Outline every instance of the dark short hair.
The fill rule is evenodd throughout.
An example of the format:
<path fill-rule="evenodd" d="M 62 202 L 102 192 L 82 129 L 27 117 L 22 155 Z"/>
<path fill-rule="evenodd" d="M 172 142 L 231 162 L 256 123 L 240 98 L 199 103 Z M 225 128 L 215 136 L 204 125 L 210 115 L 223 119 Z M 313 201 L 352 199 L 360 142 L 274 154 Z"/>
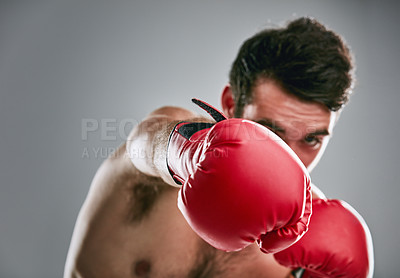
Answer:
<path fill-rule="evenodd" d="M 314 19 L 303 17 L 290 22 L 285 28 L 263 30 L 244 42 L 239 51 L 237 56 L 232 65 L 229 77 L 235 103 L 235 117 L 242 116 L 244 106 L 252 102 L 252 91 L 257 82 L 263 79 L 270 79 L 276 82 L 287 92 L 295 95 L 304 100 L 322 103 L 332 111 L 337 111 L 347 103 L 354 81 L 352 56 L 349 49 L 339 35 L 330 30 Z"/>

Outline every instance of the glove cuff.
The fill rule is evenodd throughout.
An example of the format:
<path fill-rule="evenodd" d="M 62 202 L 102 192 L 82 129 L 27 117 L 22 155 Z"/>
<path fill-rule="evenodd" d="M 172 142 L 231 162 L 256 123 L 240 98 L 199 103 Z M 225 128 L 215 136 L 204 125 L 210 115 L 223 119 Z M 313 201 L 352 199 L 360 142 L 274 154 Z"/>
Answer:
<path fill-rule="evenodd" d="M 204 138 L 204 136 L 196 136 L 195 134 L 200 131 L 211 128 L 214 124 L 213 123 L 195 122 L 179 122 L 173 129 L 169 137 L 167 148 L 167 153 L 166 157 L 167 167 L 170 174 L 177 185 L 182 185 L 187 177 L 193 165 L 188 165 L 184 166 L 181 164 L 185 161 L 191 161 L 194 154 L 193 150 L 195 150 L 198 148 L 193 148 L 193 145 L 198 145 Z M 181 158 L 187 156 L 185 160 Z"/>
<path fill-rule="evenodd" d="M 199 122 L 192 122 L 182 121 L 177 124 L 173 129 L 170 135 L 168 140 L 166 160 L 168 170 L 170 174 L 173 179 L 178 185 L 183 185 L 185 178 L 180 174 L 175 172 L 170 162 L 171 161 L 169 158 L 172 154 L 178 157 L 178 160 L 182 156 L 182 152 L 185 148 L 184 145 L 189 141 L 193 141 L 193 135 L 198 131 L 211 128 L 214 124 L 213 123 Z M 210 105 L 205 102 L 195 98 L 191 101 L 203 109 L 217 122 L 218 122 L 228 119 L 222 112 Z"/>

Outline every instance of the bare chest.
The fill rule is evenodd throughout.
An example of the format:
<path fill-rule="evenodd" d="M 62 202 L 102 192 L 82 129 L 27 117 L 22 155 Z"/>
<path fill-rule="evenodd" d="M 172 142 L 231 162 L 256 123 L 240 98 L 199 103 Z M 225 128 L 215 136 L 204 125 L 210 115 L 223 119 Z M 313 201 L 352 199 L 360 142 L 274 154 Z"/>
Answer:
<path fill-rule="evenodd" d="M 217 250 L 206 243 L 195 234 L 186 222 L 176 205 L 177 189 L 169 189 L 158 196 L 148 214 L 139 221 L 132 224 L 131 231 L 135 239 L 129 243 L 132 253 L 130 269 L 134 277 L 208 277 L 285 277 L 288 271 L 277 264 L 271 255 L 263 254 L 255 244 L 241 251 L 229 253 Z"/>

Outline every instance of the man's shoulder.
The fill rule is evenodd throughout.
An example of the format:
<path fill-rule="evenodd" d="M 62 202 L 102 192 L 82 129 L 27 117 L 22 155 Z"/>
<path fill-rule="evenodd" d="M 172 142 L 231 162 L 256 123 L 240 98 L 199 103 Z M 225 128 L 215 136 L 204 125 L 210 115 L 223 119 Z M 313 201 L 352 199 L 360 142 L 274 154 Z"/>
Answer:
<path fill-rule="evenodd" d="M 141 218 L 156 200 L 157 196 L 161 195 L 168 186 L 160 178 L 148 176 L 137 170 L 130 160 L 126 150 L 126 144 L 122 144 L 109 158 L 107 158 L 102 164 L 94 177 L 87 197 L 85 203 L 87 210 L 93 213 L 97 211 L 104 213 L 107 208 L 111 209 L 113 214 L 118 214 L 128 220 L 140 220 Z"/>

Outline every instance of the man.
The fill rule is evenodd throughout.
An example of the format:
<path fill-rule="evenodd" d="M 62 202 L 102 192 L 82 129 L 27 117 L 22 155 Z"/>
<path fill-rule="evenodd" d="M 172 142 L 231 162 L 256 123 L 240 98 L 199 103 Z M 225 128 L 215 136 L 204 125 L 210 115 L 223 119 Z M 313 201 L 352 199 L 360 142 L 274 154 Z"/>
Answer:
<path fill-rule="evenodd" d="M 203 206 L 190 212 L 193 201 L 187 201 L 188 196 L 196 198 L 199 194 L 186 191 L 203 186 L 201 178 L 209 179 L 209 174 L 199 178 L 195 168 L 204 166 L 204 155 L 189 166 L 199 149 L 182 154 L 172 150 L 181 148 L 180 144 L 203 144 L 200 148 L 207 148 L 212 140 L 225 132 L 212 135 L 220 124 L 198 125 L 188 133 L 178 130 L 187 123 L 176 126 L 180 121 L 197 122 L 211 122 L 190 111 L 176 107 L 162 107 L 149 114 L 132 132 L 127 142 L 105 161 L 95 176 L 89 193 L 79 215 L 72 239 L 65 270 L 65 277 L 291 277 L 293 269 L 301 269 L 305 277 L 365 277 L 372 275 L 373 259 L 369 232 L 359 215 L 344 202 L 325 200 L 323 195 L 314 185 L 312 189 L 313 205 L 313 215 L 302 222 L 304 230 L 296 234 L 293 241 L 272 251 L 263 247 L 263 237 L 253 237 L 244 244 L 230 246 L 230 240 L 222 243 L 223 237 L 213 234 L 213 227 L 203 230 L 203 220 L 193 219 L 197 209 L 206 221 L 215 217 L 212 212 L 204 215 Z M 301 161 L 310 172 L 319 161 L 326 147 L 341 110 L 348 100 L 353 83 L 351 54 L 340 37 L 313 19 L 301 18 L 292 22 L 285 28 L 262 31 L 246 41 L 242 46 L 231 68 L 229 84 L 223 89 L 221 100 L 223 113 L 229 118 L 221 123 L 231 123 L 234 118 L 244 118 L 240 125 L 248 125 L 264 134 L 270 129 L 283 140 L 299 158 L 298 169 L 302 168 Z M 301 215 L 296 216 L 297 221 L 306 214 L 307 202 L 304 193 L 300 198 Z M 274 165 L 262 165 L 263 169 L 272 169 L 271 173 L 278 173 L 278 177 L 290 175 L 289 171 L 279 172 Z M 276 215 L 280 215 L 280 206 L 271 208 L 262 208 L 263 211 L 277 211 Z M 230 224 L 221 224 L 224 231 L 236 224 L 236 217 Z M 257 148 L 265 146 L 258 137 Z M 244 154 L 237 159 L 251 160 Z M 253 146 L 252 141 L 243 145 Z M 291 198 L 289 193 L 282 198 Z M 201 139 L 192 140 L 194 135 Z M 238 208 L 246 209 L 247 204 Z M 227 153 L 227 157 L 232 158 L 231 153 Z M 289 229 L 291 233 L 299 232 Z M 213 223 L 219 225 L 219 220 Z"/>

